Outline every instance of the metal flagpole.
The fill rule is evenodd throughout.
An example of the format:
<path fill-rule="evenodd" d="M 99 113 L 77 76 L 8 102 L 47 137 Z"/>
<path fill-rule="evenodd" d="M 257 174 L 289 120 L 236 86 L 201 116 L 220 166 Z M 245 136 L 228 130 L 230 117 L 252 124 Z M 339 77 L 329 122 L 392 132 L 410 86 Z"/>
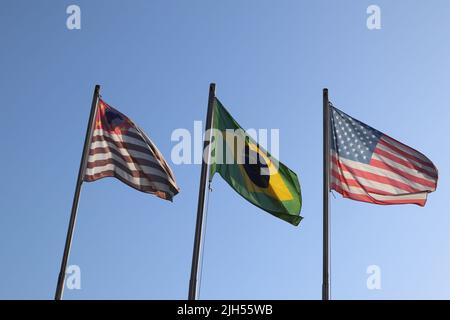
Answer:
<path fill-rule="evenodd" d="M 329 261 L 329 203 L 330 181 L 330 125 L 329 101 L 328 96 L 328 89 L 324 87 L 323 92 L 323 271 L 322 294 L 322 300 L 329 300 L 330 296 Z"/>
<path fill-rule="evenodd" d="M 61 300 L 63 295 L 65 276 L 66 269 L 71 246 L 72 238 L 75 225 L 79 198 L 82 184 L 84 176 L 88 153 L 92 136 L 92 129 L 96 114 L 100 88 L 97 84 L 94 91 L 90 114 L 85 139 L 76 185 L 73 201 L 68 229 L 66 239 L 63 256 L 61 264 L 61 268 L 59 273 L 56 291 L 55 294 L 55 300 Z"/>
<path fill-rule="evenodd" d="M 204 159 L 204 152 L 209 144 L 209 137 L 205 136 L 211 130 L 212 124 L 213 108 L 215 96 L 215 83 L 210 83 L 209 94 L 207 114 L 205 128 L 205 135 L 203 147 L 202 162 L 200 181 L 198 201 L 197 216 L 193 251 L 192 264 L 188 298 L 190 300 L 196 300 L 197 296 L 198 267 L 199 265 L 200 249 L 202 237 L 204 210 L 206 187 L 209 164 L 209 159 Z"/>

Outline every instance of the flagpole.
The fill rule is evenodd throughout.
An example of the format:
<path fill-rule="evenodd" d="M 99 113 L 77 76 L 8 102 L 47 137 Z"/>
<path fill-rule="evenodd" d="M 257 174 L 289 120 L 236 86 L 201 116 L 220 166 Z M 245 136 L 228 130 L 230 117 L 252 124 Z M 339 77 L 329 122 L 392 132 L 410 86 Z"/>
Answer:
<path fill-rule="evenodd" d="M 322 294 L 322 300 L 329 300 L 330 296 L 329 261 L 329 202 L 330 180 L 329 171 L 330 173 L 330 138 L 330 121 L 329 106 L 328 89 L 324 87 L 323 92 L 323 271 Z"/>
<path fill-rule="evenodd" d="M 96 85 L 95 88 L 92 101 L 90 114 L 85 139 L 78 175 L 72 206 L 70 218 L 63 255 L 55 295 L 55 300 L 61 300 L 63 295 L 65 276 L 72 240 L 73 233 L 75 225 L 80 193 L 85 171 L 87 156 L 89 149 L 92 133 L 93 124 L 95 120 L 95 116 L 97 109 L 100 87 L 100 85 Z"/>
<path fill-rule="evenodd" d="M 188 300 L 197 300 L 197 292 L 198 270 L 203 227 L 204 209 L 207 177 L 208 175 L 209 159 L 204 159 L 204 152 L 208 146 L 210 138 L 205 135 L 211 130 L 212 124 L 213 108 L 215 96 L 215 83 L 210 83 L 209 94 L 207 114 L 205 128 L 205 134 L 202 152 L 202 163 L 200 180 L 198 201 L 197 214 L 193 252 L 191 272 Z"/>

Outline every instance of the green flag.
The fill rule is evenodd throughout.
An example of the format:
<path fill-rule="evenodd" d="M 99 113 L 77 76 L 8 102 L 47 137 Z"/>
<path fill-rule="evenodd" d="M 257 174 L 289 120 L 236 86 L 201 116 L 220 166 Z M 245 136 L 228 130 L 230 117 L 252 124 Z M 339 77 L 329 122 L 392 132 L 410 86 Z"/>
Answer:
<path fill-rule="evenodd" d="M 217 98 L 214 102 L 211 139 L 210 180 L 212 180 L 215 173 L 219 173 L 226 182 L 239 194 L 253 204 L 277 217 L 297 226 L 301 220 L 300 212 L 302 203 L 300 185 L 296 174 L 272 156 L 248 135 L 232 117 Z"/>

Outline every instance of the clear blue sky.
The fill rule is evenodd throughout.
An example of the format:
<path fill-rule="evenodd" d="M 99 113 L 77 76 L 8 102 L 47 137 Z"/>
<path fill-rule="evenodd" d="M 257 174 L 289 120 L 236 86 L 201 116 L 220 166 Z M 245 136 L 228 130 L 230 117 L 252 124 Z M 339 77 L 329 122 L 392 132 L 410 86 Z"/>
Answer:
<path fill-rule="evenodd" d="M 204 120 L 209 82 L 217 82 L 217 95 L 244 128 L 280 128 L 281 160 L 299 175 L 302 184 L 304 221 L 297 228 L 264 212 L 239 197 L 218 175 L 214 180 L 209 209 L 200 297 L 204 299 L 319 299 L 321 295 L 322 250 L 322 87 L 329 87 L 331 101 L 343 111 L 425 153 L 439 169 L 438 191 L 430 195 L 427 206 L 377 206 L 343 199 L 338 195 L 331 200 L 332 228 L 332 297 L 336 299 L 450 298 L 450 213 L 448 207 L 450 188 L 450 148 L 448 141 L 450 70 L 450 5 L 447 0 L 434 1 L 432 5 L 424 1 L 260 1 L 143 1 L 34 1 L 2 0 L 0 15 L 0 103 L 4 132 L 1 142 L 0 227 L 0 298 L 53 299 L 70 212 L 71 204 L 94 84 L 101 84 L 104 99 L 137 122 L 148 134 L 170 162 L 171 132 L 178 127 L 192 130 L 194 120 Z M 106 179 L 83 186 L 70 262 L 81 267 L 82 290 L 65 290 L 66 299 L 183 299 L 187 297 L 194 232 L 200 165 L 172 166 L 182 191 L 171 203 L 136 191 L 114 179 Z M 82 29 L 71 31 L 66 28 L 66 6 L 78 3 L 82 13 Z M 373 3 L 381 6 L 382 30 L 369 31 L 366 26 L 366 8 Z M 382 274 L 382 290 L 366 289 L 366 267 L 379 264 Z"/>

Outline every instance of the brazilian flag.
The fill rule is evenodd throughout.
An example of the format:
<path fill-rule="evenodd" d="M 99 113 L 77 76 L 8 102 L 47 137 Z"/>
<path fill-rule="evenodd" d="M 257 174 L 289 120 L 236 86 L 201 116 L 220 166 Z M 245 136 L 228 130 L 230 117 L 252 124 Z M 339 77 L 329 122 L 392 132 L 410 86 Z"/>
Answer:
<path fill-rule="evenodd" d="M 300 185 L 296 174 L 273 157 L 256 143 L 240 126 L 232 117 L 219 100 L 215 98 L 213 111 L 210 168 L 210 182 L 216 172 L 239 194 L 253 204 L 279 218 L 297 226 L 303 218 L 299 215 L 302 205 Z"/>

